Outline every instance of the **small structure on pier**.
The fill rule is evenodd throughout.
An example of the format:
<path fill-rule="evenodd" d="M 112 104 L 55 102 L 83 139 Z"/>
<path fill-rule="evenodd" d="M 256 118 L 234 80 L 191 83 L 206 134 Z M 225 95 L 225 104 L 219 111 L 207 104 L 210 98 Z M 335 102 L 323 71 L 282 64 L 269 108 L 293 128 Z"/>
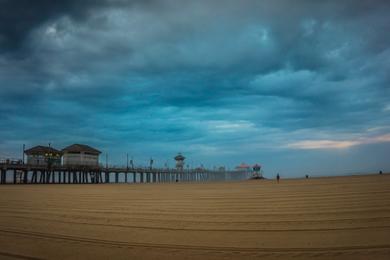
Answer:
<path fill-rule="evenodd" d="M 99 156 L 101 153 L 100 151 L 87 145 L 79 144 L 74 144 L 67 147 L 62 150 L 63 156 L 63 165 L 66 166 L 83 166 L 98 167 L 99 165 Z"/>
<path fill-rule="evenodd" d="M 183 170 L 184 166 L 184 162 L 185 158 L 181 153 L 178 153 L 178 155 L 174 157 L 174 158 L 176 162 L 176 169 L 179 170 Z"/>
<path fill-rule="evenodd" d="M 261 171 L 261 165 L 257 164 L 253 165 L 253 173 L 251 178 L 254 179 L 263 179 L 263 177 Z"/>
<path fill-rule="evenodd" d="M 226 171 L 226 167 L 224 166 L 220 166 L 219 168 L 218 166 L 218 171 L 223 172 L 224 172 Z"/>
<path fill-rule="evenodd" d="M 61 165 L 61 152 L 58 150 L 48 146 L 41 146 L 39 145 L 26 150 L 24 152 L 27 156 L 27 164 L 31 165 L 50 166 L 57 166 Z"/>

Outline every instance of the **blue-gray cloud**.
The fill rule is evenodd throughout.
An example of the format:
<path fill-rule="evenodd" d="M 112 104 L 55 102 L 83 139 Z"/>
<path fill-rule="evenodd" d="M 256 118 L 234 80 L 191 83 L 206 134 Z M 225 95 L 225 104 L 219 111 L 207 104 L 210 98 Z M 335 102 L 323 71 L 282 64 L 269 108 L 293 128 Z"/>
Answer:
<path fill-rule="evenodd" d="M 88 143 L 112 154 L 113 162 L 119 163 L 124 153 L 129 152 L 143 161 L 152 156 L 162 163 L 178 151 L 188 154 L 194 161 L 233 166 L 243 160 L 268 164 L 270 172 L 287 168 L 277 166 L 294 159 L 304 161 L 307 151 L 301 151 L 302 144 L 333 145 L 329 152 L 346 142 L 352 142 L 360 147 L 380 145 L 389 141 L 382 137 L 389 133 L 390 119 L 389 77 L 390 61 L 390 20 L 387 14 L 390 10 L 389 1 L 327 1 L 323 3 L 308 1 L 233 1 L 187 1 L 63 1 L 59 4 L 52 1 L 4 1 L 0 2 L 0 149 L 3 155 L 17 156 L 22 142 L 31 145 L 50 141 L 60 147 L 75 142 Z M 317 155 L 326 163 L 329 156 L 325 152 Z M 350 162 L 345 165 L 340 171 L 354 170 Z M 378 166 L 389 167 L 388 162 L 382 160 Z M 347 149 L 358 149 L 353 145 Z M 293 172 L 299 173 L 298 166 Z M 361 140 L 381 140 L 371 142 Z"/>

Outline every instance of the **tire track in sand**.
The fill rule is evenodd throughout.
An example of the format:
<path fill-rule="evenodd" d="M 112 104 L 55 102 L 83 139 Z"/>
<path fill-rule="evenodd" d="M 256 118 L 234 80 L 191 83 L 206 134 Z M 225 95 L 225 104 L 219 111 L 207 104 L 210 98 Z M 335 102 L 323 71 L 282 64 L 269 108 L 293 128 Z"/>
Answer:
<path fill-rule="evenodd" d="M 372 246 L 359 246 L 337 247 L 326 247 L 322 248 L 318 247 L 302 248 L 260 248 L 238 247 L 228 247 L 206 246 L 198 246 L 188 245 L 172 244 L 150 243 L 145 243 L 129 242 L 99 239 L 65 235 L 37 232 L 6 229 L 0 229 L 0 232 L 19 236 L 32 237 L 42 239 L 52 239 L 64 241 L 99 245 L 103 246 L 124 247 L 130 248 L 137 247 L 151 248 L 172 249 L 190 250 L 213 251 L 242 252 L 270 252 L 274 253 L 283 252 L 323 252 L 336 251 L 340 252 L 347 251 L 353 251 L 377 249 L 390 249 L 390 244 L 384 244 Z"/>

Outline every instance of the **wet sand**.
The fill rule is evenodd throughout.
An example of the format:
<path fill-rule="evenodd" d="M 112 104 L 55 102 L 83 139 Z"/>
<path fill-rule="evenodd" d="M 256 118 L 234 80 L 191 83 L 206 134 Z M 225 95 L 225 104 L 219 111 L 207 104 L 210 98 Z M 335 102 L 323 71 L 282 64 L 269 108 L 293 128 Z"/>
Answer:
<path fill-rule="evenodd" d="M 256 180 L 226 183 L 123 184 L 75 185 L 12 185 L 0 186 L 0 259 L 215 259 L 390 259 L 390 175 L 373 175 L 291 180 L 283 180 L 278 184 L 272 180 Z"/>

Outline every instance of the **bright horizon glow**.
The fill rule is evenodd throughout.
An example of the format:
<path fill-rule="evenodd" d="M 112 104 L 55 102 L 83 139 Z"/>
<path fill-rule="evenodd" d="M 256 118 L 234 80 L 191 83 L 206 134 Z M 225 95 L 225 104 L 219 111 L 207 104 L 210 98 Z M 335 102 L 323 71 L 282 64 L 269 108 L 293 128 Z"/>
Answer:
<path fill-rule="evenodd" d="M 380 136 L 361 138 L 357 140 L 351 140 L 347 141 L 347 140 L 342 141 L 326 140 L 306 140 L 293 143 L 287 145 L 287 147 L 291 148 L 300 149 L 340 149 L 349 148 L 353 146 L 365 144 L 383 143 L 390 142 L 390 134 L 386 134 Z"/>

